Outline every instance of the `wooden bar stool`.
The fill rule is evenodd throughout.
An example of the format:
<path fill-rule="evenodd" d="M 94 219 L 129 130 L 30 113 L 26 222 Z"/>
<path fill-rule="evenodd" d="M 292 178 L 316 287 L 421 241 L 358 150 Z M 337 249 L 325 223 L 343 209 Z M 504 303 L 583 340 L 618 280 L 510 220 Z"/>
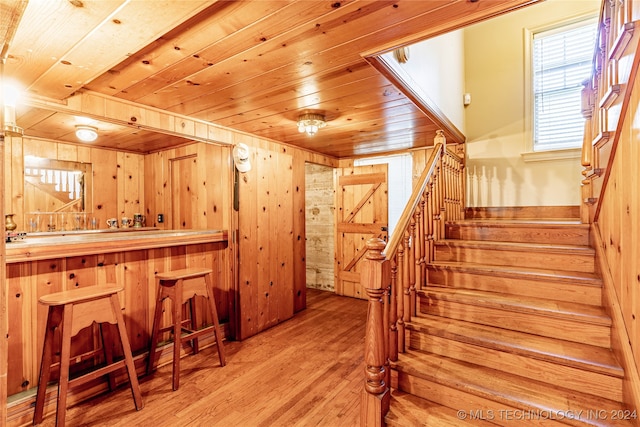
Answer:
<path fill-rule="evenodd" d="M 157 274 L 158 286 L 158 296 L 156 304 L 150 350 L 147 368 L 147 374 L 151 373 L 154 369 L 158 339 L 159 334 L 166 331 L 173 330 L 173 390 L 177 390 L 179 386 L 180 356 L 181 344 L 183 340 L 190 340 L 194 355 L 199 351 L 198 336 L 214 332 L 218 350 L 218 355 L 221 366 L 225 366 L 224 350 L 215 301 L 213 285 L 211 277 L 212 270 L 204 268 L 187 268 Z M 198 316 L 195 300 L 196 294 L 207 298 L 213 322 L 213 326 L 197 329 Z M 160 327 L 163 309 L 162 303 L 165 298 L 169 298 L 172 302 L 172 324 L 163 328 Z M 182 320 L 182 305 L 188 301 L 190 302 L 190 319 Z M 189 329 L 184 327 L 187 324 L 191 325 Z"/>
<path fill-rule="evenodd" d="M 65 423 L 67 393 L 70 388 L 87 382 L 109 373 L 109 388 L 115 387 L 115 371 L 126 366 L 136 409 L 143 409 L 143 403 L 130 346 L 117 293 L 123 290 L 123 287 L 110 286 L 106 287 L 94 286 L 54 293 L 40 297 L 38 301 L 48 307 L 48 312 L 33 422 L 34 426 L 42 422 L 47 385 L 49 380 L 55 350 L 53 345 L 55 328 L 61 328 L 61 342 L 56 421 L 57 426 L 63 427 Z M 102 334 L 102 346 L 105 356 L 106 365 L 73 379 L 69 378 L 71 338 L 84 328 L 89 326 L 94 322 L 100 324 Z M 117 326 L 124 356 L 123 360 L 113 362 L 112 336 L 102 323 L 114 324 Z"/>

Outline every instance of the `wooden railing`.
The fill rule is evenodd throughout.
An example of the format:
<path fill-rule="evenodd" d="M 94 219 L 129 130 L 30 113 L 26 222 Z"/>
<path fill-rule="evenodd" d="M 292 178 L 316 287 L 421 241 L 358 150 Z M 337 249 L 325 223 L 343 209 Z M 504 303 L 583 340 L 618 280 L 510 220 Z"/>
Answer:
<path fill-rule="evenodd" d="M 602 278 L 602 300 L 605 310 L 611 317 L 611 347 L 624 370 L 623 389 L 623 400 L 626 406 L 632 408 L 640 408 L 640 365 L 637 352 L 640 344 L 634 321 L 640 292 L 637 286 L 628 286 L 638 280 L 637 264 L 640 245 L 637 238 L 640 219 L 640 200 L 637 196 L 640 184 L 640 169 L 638 165 L 638 120 L 640 109 L 640 0 L 603 0 L 598 30 L 598 40 L 594 56 L 592 75 L 585 83 L 583 91 L 582 113 L 586 119 L 582 155 L 583 175 L 581 221 L 591 223 L 591 241 L 596 253 L 597 269 Z"/>
<path fill-rule="evenodd" d="M 606 184 L 619 134 L 620 119 L 623 114 L 624 98 L 629 95 L 628 87 L 629 77 L 632 73 L 633 61 L 629 59 L 634 53 L 638 35 L 635 26 L 632 1 L 628 0 L 603 1 L 599 23 L 597 41 L 595 48 L 591 78 L 585 81 L 582 93 L 582 111 L 585 121 L 581 161 L 583 167 L 581 219 L 583 223 L 590 223 L 595 221 L 598 215 L 601 193 Z"/>
<path fill-rule="evenodd" d="M 405 325 L 416 312 L 416 289 L 426 285 L 426 265 L 433 261 L 435 242 L 444 238 L 445 222 L 464 218 L 464 160 L 447 149 L 445 143 L 440 142 L 435 144 L 429 160 L 408 202 L 388 243 L 376 238 L 367 241 L 367 251 L 361 272 L 361 283 L 367 294 L 369 305 L 365 344 L 365 383 L 361 405 L 361 426 L 384 426 L 384 417 L 389 408 L 390 362 L 398 359 L 398 353 L 405 352 Z"/>

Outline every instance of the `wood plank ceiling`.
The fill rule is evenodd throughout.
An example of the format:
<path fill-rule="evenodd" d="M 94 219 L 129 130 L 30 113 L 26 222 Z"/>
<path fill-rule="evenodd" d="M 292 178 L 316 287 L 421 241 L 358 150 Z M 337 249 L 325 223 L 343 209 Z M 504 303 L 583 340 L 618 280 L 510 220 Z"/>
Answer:
<path fill-rule="evenodd" d="M 435 131 L 444 127 L 449 140 L 460 141 L 463 137 L 451 124 L 436 120 L 374 67 L 366 58 L 532 4 L 539 0 L 294 0 L 224 1 L 30 0 L 7 52 L 5 78 L 18 80 L 30 95 L 58 102 L 84 89 L 205 120 L 336 157 L 348 157 L 431 145 Z M 185 142 L 181 138 L 169 137 L 133 128 L 101 123 L 98 145 L 139 152 L 149 152 Z M 56 111 L 22 107 L 17 120 L 27 135 L 77 142 L 73 133 L 76 117 Z M 297 116 L 305 111 L 324 114 L 329 124 L 313 137 L 297 132 Z M 0 0 L 3 15 L 19 11 L 26 1 Z M 2 38 L 9 32 L 0 27 Z"/>

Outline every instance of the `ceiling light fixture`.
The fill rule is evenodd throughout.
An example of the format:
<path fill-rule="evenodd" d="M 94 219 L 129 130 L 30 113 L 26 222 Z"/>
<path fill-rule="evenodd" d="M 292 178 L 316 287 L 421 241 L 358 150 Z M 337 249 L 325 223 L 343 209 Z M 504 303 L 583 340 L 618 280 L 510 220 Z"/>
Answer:
<path fill-rule="evenodd" d="M 300 115 L 297 122 L 298 130 L 301 133 L 306 132 L 308 136 L 312 136 L 316 134 L 320 128 L 326 126 L 325 116 L 320 114 L 312 113 L 306 113 Z"/>
<path fill-rule="evenodd" d="M 76 133 L 77 138 L 84 142 L 92 142 L 96 140 L 98 136 L 97 128 L 89 126 L 83 125 L 77 125 L 75 135 Z"/>

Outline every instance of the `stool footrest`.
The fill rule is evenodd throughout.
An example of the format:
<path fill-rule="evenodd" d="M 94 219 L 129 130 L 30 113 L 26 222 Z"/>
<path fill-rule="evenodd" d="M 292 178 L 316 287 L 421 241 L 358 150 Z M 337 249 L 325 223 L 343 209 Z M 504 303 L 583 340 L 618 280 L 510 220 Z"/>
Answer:
<path fill-rule="evenodd" d="M 114 371 L 120 369 L 126 368 L 125 360 L 124 359 L 113 363 L 109 365 L 98 368 L 90 372 L 69 380 L 69 387 L 77 385 L 81 385 Z"/>

